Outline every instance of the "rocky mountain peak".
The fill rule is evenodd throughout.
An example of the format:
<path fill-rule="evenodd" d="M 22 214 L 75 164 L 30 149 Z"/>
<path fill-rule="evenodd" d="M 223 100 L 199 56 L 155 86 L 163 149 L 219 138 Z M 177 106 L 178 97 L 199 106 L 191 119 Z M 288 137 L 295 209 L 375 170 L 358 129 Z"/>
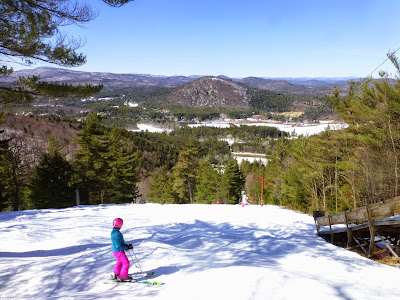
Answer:
<path fill-rule="evenodd" d="M 235 107 L 248 107 L 249 103 L 249 97 L 247 93 L 247 87 L 241 84 L 226 78 L 220 77 L 203 77 L 178 88 L 169 95 L 166 100 L 168 103 L 180 104 L 192 107 L 213 107 L 220 108 L 224 107 L 228 108 Z"/>

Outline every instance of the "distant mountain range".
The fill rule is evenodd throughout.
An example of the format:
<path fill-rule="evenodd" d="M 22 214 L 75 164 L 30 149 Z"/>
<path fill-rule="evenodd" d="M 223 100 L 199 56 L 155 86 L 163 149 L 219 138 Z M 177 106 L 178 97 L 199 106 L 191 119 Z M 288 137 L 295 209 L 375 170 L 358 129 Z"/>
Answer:
<path fill-rule="evenodd" d="M 165 76 L 142 74 L 121 74 L 101 72 L 87 72 L 49 67 L 40 67 L 40 68 L 15 71 L 11 76 L 1 78 L 3 84 L 10 84 L 21 76 L 40 76 L 41 81 L 58 82 L 73 84 L 103 84 L 105 93 L 121 88 L 125 90 L 132 88 L 144 87 L 148 90 L 160 87 L 168 89 L 162 99 L 156 95 L 156 101 L 179 104 L 195 107 L 248 107 L 250 102 L 248 90 L 254 88 L 261 90 L 267 90 L 275 93 L 319 97 L 332 93 L 333 85 L 339 86 L 345 92 L 347 88 L 347 81 L 352 78 L 263 78 L 256 77 L 232 78 L 222 75 L 217 77 L 196 75 L 192 76 Z"/>
<path fill-rule="evenodd" d="M 97 84 L 102 84 L 106 87 L 123 87 L 146 86 L 151 86 L 153 85 L 167 87 L 173 87 L 190 82 L 200 77 L 192 76 L 188 77 L 182 76 L 159 76 L 136 74 L 122 74 L 102 72 L 89 72 L 77 71 L 66 69 L 47 67 L 39 67 L 41 68 L 18 70 L 9 76 L 1 79 L 4 82 L 12 82 L 22 76 L 40 76 L 42 82 L 43 81 L 62 82 L 70 84 L 80 84 L 85 83 L 99 85 Z"/>
<path fill-rule="evenodd" d="M 174 87 L 191 82 L 202 77 L 211 77 L 203 75 L 181 76 L 170 76 L 143 74 L 129 74 L 98 72 L 92 72 L 76 71 L 67 69 L 48 67 L 40 67 L 33 69 L 27 69 L 15 71 L 11 76 L 2 78 L 2 82 L 11 82 L 21 76 L 40 76 L 42 81 L 52 81 L 69 83 L 74 84 L 84 83 L 101 84 L 105 86 L 116 86 L 125 87 L 149 85 L 156 85 L 166 87 Z M 331 87 L 334 85 L 341 87 L 346 86 L 348 81 L 355 78 L 350 77 L 342 78 L 268 78 L 262 77 L 230 78 L 221 74 L 218 78 L 224 78 L 262 89 L 279 90 L 293 89 L 294 90 L 306 88 L 312 88 Z"/>

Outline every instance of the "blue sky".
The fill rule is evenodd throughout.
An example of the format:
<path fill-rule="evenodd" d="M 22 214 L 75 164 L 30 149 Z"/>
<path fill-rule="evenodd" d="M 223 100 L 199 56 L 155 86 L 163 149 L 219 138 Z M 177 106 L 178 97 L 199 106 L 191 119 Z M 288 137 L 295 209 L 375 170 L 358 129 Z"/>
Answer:
<path fill-rule="evenodd" d="M 71 34 L 80 36 L 86 39 L 86 44 L 79 50 L 87 55 L 87 64 L 74 70 L 110 72 L 115 73 L 141 73 L 157 75 L 224 75 L 232 77 L 256 76 L 261 77 L 341 77 L 350 76 L 365 77 L 386 59 L 386 52 L 400 48 L 400 1 L 340 0 L 336 1 L 314 0 L 290 1 L 286 0 L 204 0 L 200 1 L 186 0 L 137 0 L 118 9 L 109 7 L 98 0 L 89 2 L 99 13 L 98 17 L 82 28 L 72 27 L 64 27 Z M 380 69 L 393 73 L 390 63 L 386 62 Z"/>

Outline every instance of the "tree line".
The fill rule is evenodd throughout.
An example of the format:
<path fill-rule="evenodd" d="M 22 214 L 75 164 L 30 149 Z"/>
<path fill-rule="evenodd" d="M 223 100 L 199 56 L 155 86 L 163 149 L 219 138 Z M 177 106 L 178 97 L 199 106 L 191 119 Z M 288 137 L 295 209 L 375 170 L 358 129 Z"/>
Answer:
<path fill-rule="evenodd" d="M 336 131 L 328 130 L 319 135 L 290 138 L 275 129 L 247 126 L 224 128 L 201 127 L 197 128 L 184 127 L 167 134 L 137 133 L 101 126 L 101 118 L 96 114 L 89 115 L 76 140 L 79 148 L 71 159 L 66 159 L 56 142 L 52 141 L 44 156 L 31 152 L 28 146 L 17 139 L 1 139 L 0 172 L 1 193 L 0 198 L 1 209 L 12 209 L 50 207 L 63 207 L 75 204 L 77 189 L 83 204 L 126 202 L 142 198 L 136 187 L 139 180 L 148 179 L 149 183 L 145 201 L 165 203 L 212 203 L 218 200 L 223 203 L 238 203 L 242 188 L 256 200 L 259 194 L 255 177 L 265 177 L 264 198 L 266 202 L 306 211 L 321 210 L 336 212 L 387 199 L 399 195 L 400 117 L 400 83 L 383 76 L 382 80 L 369 80 L 351 83 L 349 93 L 342 97 L 339 90 L 327 98 L 349 127 Z M 268 159 L 267 166 L 239 166 L 231 158 L 229 145 L 220 139 L 224 136 L 242 139 L 247 143 L 231 146 L 243 150 L 257 147 L 257 139 Z M 60 195 L 58 204 L 50 203 L 56 199 Z M 49 197 L 43 196 L 47 188 Z M 58 191 L 56 196 L 49 190 Z M 69 196 L 65 196 L 64 187 Z"/>
<path fill-rule="evenodd" d="M 87 116 L 86 121 L 78 127 L 77 136 L 72 142 L 76 147 L 69 147 L 66 153 L 66 144 L 50 135 L 45 151 L 43 139 L 35 142 L 34 135 L 27 134 L 24 139 L 17 135 L 6 136 L 2 132 L 0 160 L 0 182 L 1 189 L 0 210 L 13 210 L 47 208 L 62 208 L 80 204 L 122 203 L 136 201 L 146 201 L 166 203 L 238 203 L 244 186 L 246 174 L 232 157 L 228 143 L 219 139 L 224 135 L 240 133 L 228 128 L 217 130 L 219 134 L 208 134 L 209 128 L 203 133 L 200 128 L 189 132 L 187 127 L 176 131 L 172 134 L 141 132 L 132 132 L 122 129 L 106 127 L 102 123 L 102 118 L 97 112 Z M 249 136 L 257 134 L 268 138 L 280 135 L 274 129 L 270 132 L 258 126 L 256 131 L 251 127 L 245 127 L 243 133 L 247 131 Z M 137 187 L 146 180 L 149 182 L 145 193 Z"/>
<path fill-rule="evenodd" d="M 334 95 L 328 97 L 334 106 L 336 111 L 349 127 L 338 131 L 329 130 L 319 135 L 294 139 L 281 139 L 272 141 L 268 152 L 269 161 L 265 171 L 265 177 L 272 183 L 265 187 L 266 199 L 271 203 L 292 207 L 303 211 L 322 210 L 333 213 L 385 200 L 399 195 L 400 121 L 400 83 L 398 79 L 394 82 L 388 78 L 387 74 L 381 73 L 383 79 L 379 80 L 368 79 L 361 82 L 352 82 L 347 96 L 340 96 L 340 91 L 336 89 Z M 389 55 L 392 60 L 398 68 L 397 58 Z"/>
<path fill-rule="evenodd" d="M 136 185 L 140 176 L 147 176 L 158 167 L 173 170 L 174 190 L 180 202 L 188 195 L 190 202 L 194 202 L 195 188 L 198 176 L 191 167 L 187 168 L 187 152 L 190 152 L 190 164 L 204 159 L 205 147 L 218 151 L 214 144 L 223 149 L 220 144 L 214 143 L 198 147 L 183 146 L 182 138 L 169 137 L 162 135 L 153 141 L 149 135 L 133 135 L 115 128 L 107 128 L 101 125 L 99 114 L 95 113 L 88 116 L 74 143 L 78 145 L 78 150 L 69 157 L 63 152 L 63 146 L 60 141 L 50 136 L 47 149 L 43 152 L 43 141 L 32 136 L 27 138 L 28 129 L 22 133 L 14 130 L 11 137 L 0 130 L 0 210 L 16 210 L 30 208 L 67 207 L 77 203 L 89 204 L 134 201 L 138 196 Z M 75 24 L 82 25 L 94 19 L 96 14 L 87 3 L 80 1 L 59 0 L 43 1 L 1 1 L 0 10 L 0 79 L 12 75 L 13 69 L 9 64 L 14 63 L 30 66 L 39 61 L 66 67 L 80 66 L 86 62 L 86 56 L 76 51 L 81 45 L 80 40 L 60 32 L 60 26 Z M 40 81 L 40 77 L 33 76 L 20 78 L 11 84 L 0 82 L 0 105 L 33 102 L 37 97 L 52 98 L 85 97 L 97 94 L 103 89 L 103 85 L 95 86 L 88 84 L 74 86 L 74 85 Z M 146 89 L 137 88 L 134 92 L 140 101 L 140 95 L 144 93 L 147 99 L 162 97 L 169 90 L 164 88 Z M 121 110 L 117 111 L 122 114 L 125 122 L 135 120 L 137 111 Z M 120 7 L 132 0 L 103 0 L 109 6 Z M 61 122 L 66 110 L 57 108 L 59 115 L 54 121 Z M 214 156 L 214 161 L 226 160 L 225 154 Z M 109 114 L 108 107 L 103 107 L 104 111 L 99 111 L 107 118 Z M 235 198 L 231 190 L 227 193 L 230 200 Z M 230 186 L 234 184 L 229 176 Z M 237 164 L 231 163 L 237 169 Z"/>
<path fill-rule="evenodd" d="M 36 150 L 43 148 L 42 142 L 30 137 L 20 138 L 17 131 L 10 138 L 0 129 L 0 210 L 35 208 L 66 207 L 73 205 L 78 201 L 83 204 L 114 203 L 128 202 L 139 198 L 137 186 L 139 179 L 151 178 L 149 200 L 167 203 L 209 203 L 217 199 L 225 203 L 236 203 L 244 183 L 247 192 L 257 198 L 256 178 L 265 177 L 264 193 L 268 202 L 308 211 L 314 209 L 335 212 L 391 198 L 399 194 L 400 114 L 400 82 L 398 78 L 393 82 L 386 73 L 381 73 L 382 79 L 351 83 L 348 94 L 342 97 L 338 89 L 327 98 L 348 125 L 347 130 L 326 131 L 322 135 L 292 139 L 277 135 L 264 145 L 269 161 L 266 166 L 245 163 L 241 168 L 226 154 L 227 144 L 217 143 L 218 139 L 193 131 L 197 137 L 189 138 L 185 131 L 169 135 L 134 134 L 120 129 L 103 127 L 97 114 L 89 115 L 75 142 L 80 148 L 68 158 L 59 141 L 51 137 L 46 151 Z M 82 25 L 94 19 L 95 15 L 87 3 L 67 0 L 33 1 L 2 1 L 0 8 L 0 79 L 8 76 L 14 71 L 8 64 L 13 61 L 30 67 L 36 60 L 67 67 L 83 65 L 86 60 L 85 55 L 77 52 L 80 40 L 65 36 L 58 26 L 73 24 Z M 0 104 L 32 102 L 36 97 L 83 97 L 99 93 L 104 86 L 62 84 L 42 82 L 39 77 L 24 77 L 11 84 L 0 82 Z M 250 89 L 251 111 L 262 110 L 276 113 L 290 110 L 298 97 Z M 216 114 L 211 111 L 194 114 L 177 110 L 175 117 L 189 121 L 193 118 L 215 118 Z M 154 100 L 167 94 L 170 90 L 161 88 L 152 90 L 136 90 L 134 95 L 149 95 Z M 305 113 L 313 118 L 331 112 L 332 106 L 322 105 Z M 135 118 L 139 111 L 115 110 L 127 121 Z M 106 4 L 119 7 L 131 0 L 103 0 Z M 393 53 L 387 55 L 400 73 L 400 65 Z M 103 107 L 102 113 L 112 122 L 109 107 Z M 247 115 L 249 111 L 233 111 L 231 115 Z M 154 113 L 161 122 L 168 119 L 162 114 Z"/>

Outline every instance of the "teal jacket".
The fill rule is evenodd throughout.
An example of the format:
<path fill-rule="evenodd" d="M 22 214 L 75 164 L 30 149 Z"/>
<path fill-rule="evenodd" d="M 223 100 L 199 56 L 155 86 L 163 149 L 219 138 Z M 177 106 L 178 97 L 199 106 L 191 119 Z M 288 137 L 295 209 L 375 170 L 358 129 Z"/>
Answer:
<path fill-rule="evenodd" d="M 111 232 L 112 251 L 115 252 L 119 252 L 125 250 L 129 249 L 128 248 L 126 245 L 122 234 L 118 228 L 114 228 Z"/>

